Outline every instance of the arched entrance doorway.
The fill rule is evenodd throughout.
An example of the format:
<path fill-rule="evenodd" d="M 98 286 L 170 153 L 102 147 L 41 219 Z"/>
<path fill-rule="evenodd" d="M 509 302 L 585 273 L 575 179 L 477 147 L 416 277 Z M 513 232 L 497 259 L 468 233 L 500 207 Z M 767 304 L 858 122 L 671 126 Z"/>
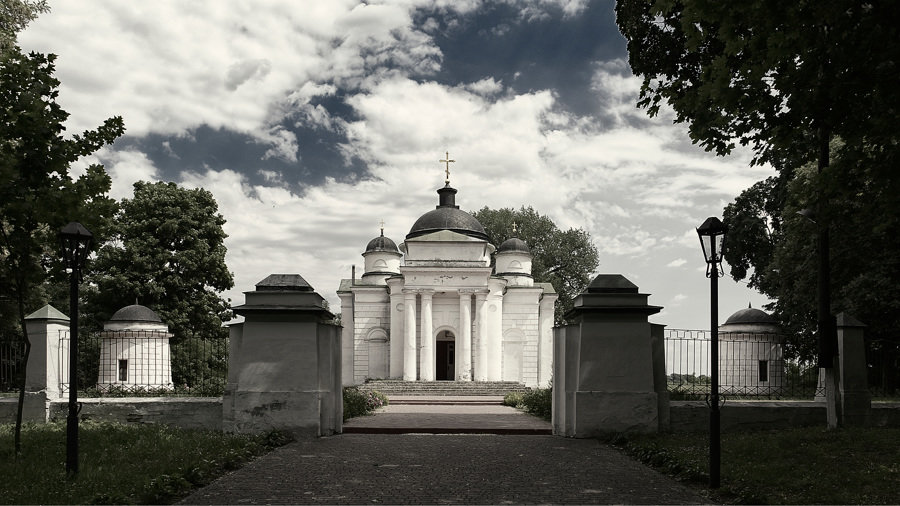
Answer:
<path fill-rule="evenodd" d="M 435 380 L 451 381 L 455 380 L 455 360 L 456 356 L 455 343 L 455 335 L 449 330 L 439 331 L 436 337 L 436 351 L 435 374 Z"/>

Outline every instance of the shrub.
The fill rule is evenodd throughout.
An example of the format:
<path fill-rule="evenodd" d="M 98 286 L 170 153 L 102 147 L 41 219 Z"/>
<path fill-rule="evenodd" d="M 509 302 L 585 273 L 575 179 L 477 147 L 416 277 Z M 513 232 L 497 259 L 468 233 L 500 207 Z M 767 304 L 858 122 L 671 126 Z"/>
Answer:
<path fill-rule="evenodd" d="M 521 404 L 528 413 L 550 421 L 552 417 L 552 388 L 537 388 L 528 391 L 523 394 Z"/>
<path fill-rule="evenodd" d="M 372 413 L 375 409 L 388 405 L 388 398 L 382 393 L 375 391 L 360 391 L 358 387 L 345 387 L 343 390 L 343 402 L 344 410 L 343 417 L 344 421 L 354 417 L 366 415 Z"/>
<path fill-rule="evenodd" d="M 503 405 L 512 407 L 517 408 L 523 408 L 523 394 L 520 392 L 508 392 L 504 397 L 503 401 Z"/>

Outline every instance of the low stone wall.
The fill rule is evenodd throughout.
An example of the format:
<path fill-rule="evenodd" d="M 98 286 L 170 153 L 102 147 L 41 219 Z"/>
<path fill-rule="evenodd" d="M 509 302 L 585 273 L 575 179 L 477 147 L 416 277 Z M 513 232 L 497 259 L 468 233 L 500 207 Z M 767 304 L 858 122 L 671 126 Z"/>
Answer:
<path fill-rule="evenodd" d="M 826 407 L 824 402 L 804 401 L 727 401 L 721 409 L 721 431 L 726 432 L 746 430 L 777 429 L 804 426 L 826 425 Z M 674 432 L 693 432 L 709 430 L 709 408 L 704 401 L 670 401 L 670 429 Z"/>
<path fill-rule="evenodd" d="M 80 415 L 81 420 L 113 421 L 123 423 L 159 423 L 187 429 L 199 429 L 222 430 L 222 398 L 198 398 L 156 397 L 154 398 L 90 398 L 78 399 L 82 404 Z M 65 421 L 68 410 L 68 403 L 64 400 L 50 402 L 49 417 L 51 421 Z"/>
<path fill-rule="evenodd" d="M 45 421 L 46 413 L 46 395 L 42 392 L 26 392 L 23 414 L 23 421 L 40 423 Z M 10 396 L 0 397 L 0 423 L 15 423 L 17 414 L 18 399 L 18 395 L 10 394 Z"/>
<path fill-rule="evenodd" d="M 781 429 L 805 426 L 828 426 L 825 401 L 728 401 L 721 409 L 721 431 L 726 432 L 733 432 L 745 430 Z M 670 401 L 670 430 L 674 432 L 700 432 L 709 430 L 709 408 L 704 401 Z M 900 426 L 900 402 L 873 402 L 869 426 Z"/>
<path fill-rule="evenodd" d="M 884 427 L 900 427 L 900 402 L 885 402 L 873 401 L 870 422 L 869 426 Z"/>

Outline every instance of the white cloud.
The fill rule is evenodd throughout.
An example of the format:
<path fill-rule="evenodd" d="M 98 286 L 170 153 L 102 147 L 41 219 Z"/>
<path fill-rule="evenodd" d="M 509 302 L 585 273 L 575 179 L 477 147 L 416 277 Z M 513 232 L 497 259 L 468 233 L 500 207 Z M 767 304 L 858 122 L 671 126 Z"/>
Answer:
<path fill-rule="evenodd" d="M 267 155 L 291 162 L 302 159 L 296 135 L 278 126 L 286 119 L 348 135 L 347 142 L 335 148 L 364 162 L 374 177 L 354 182 L 328 181 L 299 195 L 287 190 L 279 174 L 264 171 L 265 186 L 252 186 L 244 175 L 257 167 L 238 167 L 181 174 L 181 183 L 212 190 L 227 221 L 228 266 L 235 273 L 236 285 L 228 294 L 238 304 L 257 281 L 274 272 L 298 272 L 335 305 L 338 279 L 349 276 L 351 264 L 362 265 L 361 251 L 386 220 L 385 234 L 400 243 L 417 217 L 433 208 L 445 177 L 439 161 L 447 150 L 452 158 L 451 183 L 460 190 L 456 200 L 462 209 L 532 206 L 564 228 L 582 228 L 590 233 L 601 254 L 601 271 L 623 273 L 659 300 L 682 309 L 663 313 L 668 324 L 683 327 L 702 313 L 703 274 L 699 251 L 694 228 L 742 189 L 772 172 L 771 167 L 748 168 L 749 153 L 739 150 L 730 158 L 718 158 L 691 144 L 683 125 L 673 125 L 671 110 L 652 120 L 634 106 L 640 80 L 630 75 L 624 60 L 596 63 L 591 83 L 597 97 L 596 109 L 579 116 L 563 110 L 553 89 L 515 94 L 493 75 L 452 87 L 422 78 L 440 69 L 443 56 L 432 37 L 442 26 L 435 20 L 416 30 L 410 14 L 412 6 L 428 5 L 438 12 L 465 12 L 482 7 L 481 1 L 419 0 L 360 3 L 348 0 L 298 4 L 290 1 L 243 4 L 212 2 L 59 2 L 49 15 L 42 16 L 20 37 L 24 48 L 59 53 L 57 77 L 62 81 L 60 103 L 71 114 L 69 130 L 92 128 L 111 115 L 122 114 L 129 134 L 138 137 L 151 133 L 185 136 L 200 125 L 246 133 L 268 148 Z M 104 150 L 100 155 L 113 179 L 113 197 L 130 196 L 134 180 L 157 180 L 160 174 L 143 152 Z M 586 7 L 584 1 L 535 0 L 520 11 L 535 18 L 550 6 L 574 17 Z M 340 90 L 357 117 L 349 124 L 315 103 L 315 98 L 333 96 Z M 746 287 L 723 288 L 722 305 L 745 296 Z"/>

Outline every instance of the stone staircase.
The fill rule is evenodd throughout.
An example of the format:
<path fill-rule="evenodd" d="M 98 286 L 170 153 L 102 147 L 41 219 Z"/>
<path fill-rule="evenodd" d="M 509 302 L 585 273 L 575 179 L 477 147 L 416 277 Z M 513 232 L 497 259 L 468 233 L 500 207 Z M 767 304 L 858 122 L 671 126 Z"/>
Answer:
<path fill-rule="evenodd" d="M 360 390 L 367 391 L 378 391 L 390 397 L 397 396 L 495 396 L 501 397 L 510 392 L 524 392 L 529 389 L 520 383 L 509 381 L 491 381 L 483 382 L 461 381 L 407 381 L 386 379 L 388 380 L 371 380 L 359 386 Z"/>

